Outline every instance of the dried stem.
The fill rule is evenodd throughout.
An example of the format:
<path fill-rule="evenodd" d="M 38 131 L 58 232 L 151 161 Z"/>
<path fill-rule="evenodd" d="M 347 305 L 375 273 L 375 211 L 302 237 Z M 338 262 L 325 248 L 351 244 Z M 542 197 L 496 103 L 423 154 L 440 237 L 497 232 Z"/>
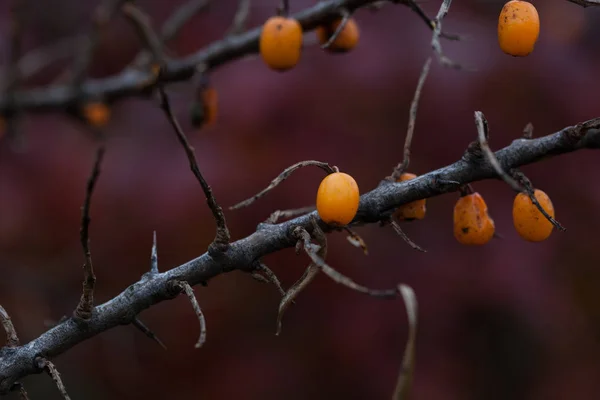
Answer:
<path fill-rule="evenodd" d="M 105 151 L 105 146 L 101 143 L 96 152 L 95 159 L 92 171 L 88 179 L 87 183 L 85 200 L 82 210 L 82 215 L 80 233 L 80 239 L 85 259 L 83 267 L 84 271 L 83 292 L 78 305 L 75 311 L 75 316 L 87 321 L 91 317 L 94 301 L 94 291 L 96 279 L 94 272 L 89 242 L 90 207 L 92 198 L 97 180 L 100 174 L 100 168 Z"/>
<path fill-rule="evenodd" d="M 311 160 L 299 162 L 287 168 L 275 178 L 271 182 L 268 187 L 251 197 L 233 206 L 229 207 L 230 210 L 238 209 L 249 206 L 257 200 L 265 195 L 285 180 L 290 177 L 292 173 L 301 168 L 309 166 L 316 166 L 324 170 L 328 174 L 333 173 L 338 171 L 336 167 L 331 167 L 328 163 Z"/>
<path fill-rule="evenodd" d="M 343 228 L 349 235 L 348 237 L 347 235 L 347 240 L 354 246 L 363 250 L 364 255 L 368 255 L 368 247 L 366 243 L 362 237 L 356 232 L 347 226 Z"/>
<path fill-rule="evenodd" d="M 284 290 L 282 285 L 279 279 L 275 273 L 271 269 L 261 262 L 258 267 L 256 271 L 251 275 L 256 279 L 263 282 L 268 283 L 272 283 L 277 289 L 282 296 L 286 296 L 286 291 Z"/>
<path fill-rule="evenodd" d="M 6 333 L 6 346 L 11 348 L 19 346 L 19 339 L 15 328 L 9 315 L 4 308 L 0 304 L 0 320 L 2 324 L 3 328 Z"/>
<path fill-rule="evenodd" d="M 422 248 L 412 241 L 408 236 L 403 230 L 397 221 L 396 221 L 392 219 L 391 224 L 396 233 L 408 244 L 414 249 L 415 249 L 421 252 L 428 252 Z"/>
<path fill-rule="evenodd" d="M 199 348 L 205 343 L 207 334 L 206 323 L 205 319 L 197 300 L 194 294 L 193 288 L 185 281 L 180 281 L 178 284 L 179 286 L 186 294 L 191 303 L 194 310 L 199 320 L 200 326 L 200 333 L 199 338 L 196 344 L 195 343 L 195 348 Z"/>
<path fill-rule="evenodd" d="M 434 30 L 436 25 L 435 21 L 432 20 L 417 3 L 413 0 L 400 0 L 399 2 L 407 6 L 420 17 L 422 21 L 426 24 L 429 29 Z M 449 40 L 458 41 L 464 39 L 461 35 L 446 33 L 442 31 L 439 35 L 439 37 Z"/>
<path fill-rule="evenodd" d="M 161 107 L 165 113 L 175 132 L 180 143 L 183 147 L 187 156 L 191 170 L 203 189 L 209 207 L 216 221 L 217 229 L 216 236 L 213 243 L 219 245 L 228 245 L 230 240 L 230 235 L 222 209 L 217 202 L 212 192 L 211 188 L 206 181 L 201 173 L 196 160 L 194 148 L 190 144 L 187 138 L 173 112 L 165 90 L 161 84 L 159 91 L 161 103 Z"/>
<path fill-rule="evenodd" d="M 147 327 L 140 319 L 136 317 L 136 318 L 133 319 L 132 324 L 145 335 L 149 338 L 154 341 L 159 345 L 165 350 L 167 350 L 167 347 L 165 345 L 154 332 Z"/>
<path fill-rule="evenodd" d="M 328 41 L 321 46 L 322 49 L 326 49 L 331 46 L 331 45 L 338 37 L 346 26 L 350 19 L 352 15 L 347 9 L 341 9 L 340 12 L 342 19 L 341 21 L 334 32 L 328 40 Z"/>
<path fill-rule="evenodd" d="M 430 69 L 431 57 L 429 57 L 424 64 L 422 69 L 411 105 L 409 113 L 409 121 L 403 151 L 403 161 L 396 166 L 391 176 L 391 181 L 397 181 L 410 164 L 410 151 L 415 125 L 419 102 L 422 90 Z"/>
<path fill-rule="evenodd" d="M 402 296 L 405 304 L 409 327 L 409 332 L 407 342 L 405 348 L 401 367 L 392 399 L 395 400 L 404 400 L 408 399 L 410 390 L 412 385 L 412 379 L 415 361 L 415 348 L 417 329 L 417 323 L 418 307 L 416 297 L 412 288 L 407 285 L 401 284 L 398 289 Z"/>

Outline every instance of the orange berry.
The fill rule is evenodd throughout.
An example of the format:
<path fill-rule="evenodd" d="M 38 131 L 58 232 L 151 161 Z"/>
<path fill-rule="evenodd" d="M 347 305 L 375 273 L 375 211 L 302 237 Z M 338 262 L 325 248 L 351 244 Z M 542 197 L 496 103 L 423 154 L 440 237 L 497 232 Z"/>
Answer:
<path fill-rule="evenodd" d="M 360 35 L 358 26 L 354 19 L 350 18 L 345 26 L 340 33 L 330 45 L 327 50 L 331 52 L 346 52 L 354 48 L 358 44 Z M 316 29 L 317 37 L 321 45 L 327 43 L 336 31 L 342 20 L 341 18 L 325 26 L 321 26 Z"/>
<path fill-rule="evenodd" d="M 2 117 L 0 117 L 0 139 L 3 137 L 6 132 L 6 123 L 4 118 Z"/>
<path fill-rule="evenodd" d="M 101 102 L 90 102 L 83 106 L 82 112 L 84 117 L 89 124 L 96 127 L 101 127 L 107 124 L 110 117 L 110 110 L 107 105 Z"/>
<path fill-rule="evenodd" d="M 418 219 L 420 220 L 425 218 L 426 213 L 426 199 L 421 199 L 402 205 L 395 211 L 394 216 L 399 219 L 408 221 Z M 399 182 L 408 180 L 416 178 L 417 175 L 410 173 L 403 173 L 397 181 Z"/>
<path fill-rule="evenodd" d="M 275 16 L 268 19 L 263 26 L 260 36 L 259 44 L 259 48 L 261 56 L 266 65 L 275 70 L 279 71 L 283 71 L 291 69 L 298 63 L 301 54 L 303 39 L 303 33 L 301 25 L 297 20 L 280 16 Z"/>
<path fill-rule="evenodd" d="M 359 189 L 357 183 L 349 174 L 339 172 L 328 174 L 321 182 L 317 192 L 316 205 L 318 214 L 323 221 L 329 224 L 346 225 L 352 221 L 356 214 L 358 209 L 360 198 Z"/>
<path fill-rule="evenodd" d="M 204 124 L 207 126 L 211 126 L 215 124 L 217 118 L 218 112 L 218 95 L 217 91 L 213 88 L 209 87 L 202 91 L 202 94 L 201 94 L 204 112 Z"/>
<path fill-rule="evenodd" d="M 520 237 L 528 241 L 537 242 L 545 240 L 549 237 L 553 229 L 553 225 L 539 210 L 533 203 L 527 194 L 519 193 L 515 198 L 513 204 L 513 224 Z M 555 217 L 555 211 L 552 202 L 545 192 L 535 188 L 534 195 L 538 202 L 549 215 L 553 218 Z"/>
<path fill-rule="evenodd" d="M 501 50 L 505 53 L 514 56 L 526 56 L 532 52 L 539 36 L 540 26 L 539 16 L 535 7 L 530 3 L 526 1 L 516 0 L 511 0 L 506 3 L 502 9 L 498 21 L 498 39 Z"/>
<path fill-rule="evenodd" d="M 453 215 L 454 227 L 454 235 L 458 242 L 465 245 L 483 245 L 491 240 L 495 232 L 495 223 L 489 215 L 487 206 L 481 195 L 477 192 L 460 197 L 455 206 Z"/>

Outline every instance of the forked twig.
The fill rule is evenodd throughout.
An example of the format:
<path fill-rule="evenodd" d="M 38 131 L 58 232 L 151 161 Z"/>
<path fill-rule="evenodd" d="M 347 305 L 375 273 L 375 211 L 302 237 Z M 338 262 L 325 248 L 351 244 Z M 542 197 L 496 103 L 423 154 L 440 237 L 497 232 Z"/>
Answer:
<path fill-rule="evenodd" d="M 410 151 L 415 125 L 419 102 L 422 90 L 430 69 L 431 57 L 429 57 L 424 64 L 418 82 L 410 108 L 408 126 L 403 151 L 403 161 L 396 166 L 391 176 L 391 181 L 397 181 L 405 170 L 407 169 L 410 163 Z"/>
<path fill-rule="evenodd" d="M 412 0 L 400 0 L 399 2 L 407 6 L 420 17 L 420 18 L 427 26 L 430 30 L 434 30 L 436 25 L 435 21 L 431 19 L 417 3 L 416 1 Z M 460 35 L 448 33 L 441 31 L 439 37 L 449 40 L 458 41 L 463 39 L 464 37 Z"/>
<path fill-rule="evenodd" d="M 271 182 L 268 187 L 264 189 L 250 198 L 247 199 L 228 208 L 231 210 L 239 209 L 250 205 L 273 189 L 289 177 L 292 173 L 301 168 L 309 166 L 316 166 L 322 169 L 328 174 L 337 172 L 337 167 L 331 167 L 328 163 L 311 160 L 299 162 L 287 168 L 275 178 Z"/>
<path fill-rule="evenodd" d="M 252 273 L 252 277 L 257 280 L 266 283 L 272 283 L 277 289 L 282 296 L 286 296 L 286 292 L 283 287 L 279 279 L 275 273 L 268 267 L 264 263 L 260 262 L 257 269 Z"/>
<path fill-rule="evenodd" d="M 228 245 L 230 240 L 230 235 L 222 209 L 217 202 L 210 187 L 200 171 L 196 160 L 194 148 L 190 144 L 187 138 L 173 112 L 168 98 L 164 88 L 159 84 L 159 91 L 161 106 L 174 130 L 180 143 L 183 147 L 189 162 L 190 169 L 200 184 L 207 200 L 208 205 L 216 221 L 217 229 L 216 235 L 213 243 L 220 245 Z"/>
<path fill-rule="evenodd" d="M 85 199 L 82 211 L 82 215 L 80 233 L 80 241 L 82 246 L 85 259 L 83 266 L 84 273 L 83 290 L 79 303 L 74 313 L 75 316 L 84 320 L 91 318 L 94 301 L 94 293 L 96 278 L 94 272 L 89 242 L 90 207 L 92 198 L 97 180 L 100 174 L 100 168 L 105 152 L 105 145 L 103 143 L 98 146 L 95 157 L 93 168 L 87 182 Z"/>
<path fill-rule="evenodd" d="M 398 222 L 393 219 L 392 218 L 391 223 L 391 224 L 396 233 L 408 244 L 414 249 L 418 250 L 418 251 L 426 253 L 427 251 L 419 246 L 411 240 L 401 227 Z"/>
<path fill-rule="evenodd" d="M 443 1 L 433 22 L 434 25 L 432 38 L 431 43 L 432 48 L 433 48 L 438 60 L 442 65 L 453 68 L 458 69 L 464 69 L 461 65 L 451 60 L 443 54 L 441 44 L 439 40 L 442 32 L 442 20 L 447 14 L 449 10 L 452 0 L 443 0 Z"/>
<path fill-rule="evenodd" d="M 401 284 L 398 289 L 403 298 L 407 314 L 409 329 L 408 337 L 405 348 L 401 367 L 394 392 L 392 400 L 407 400 L 412 384 L 412 379 L 415 361 L 415 348 L 417 328 L 418 304 L 413 289 L 407 285 Z"/>
<path fill-rule="evenodd" d="M 199 338 L 196 344 L 195 343 L 195 348 L 199 348 L 205 343 L 207 334 L 206 323 L 205 319 L 197 300 L 194 294 L 193 288 L 185 281 L 179 281 L 178 285 L 186 294 L 191 303 L 194 310 L 199 320 L 200 326 L 200 333 Z"/>

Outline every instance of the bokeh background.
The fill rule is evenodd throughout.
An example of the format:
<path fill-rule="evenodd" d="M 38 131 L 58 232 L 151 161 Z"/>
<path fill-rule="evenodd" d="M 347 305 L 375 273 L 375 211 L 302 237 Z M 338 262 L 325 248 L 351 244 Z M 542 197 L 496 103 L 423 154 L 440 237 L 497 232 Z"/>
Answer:
<path fill-rule="evenodd" d="M 367 226 L 358 229 L 371 250 L 367 257 L 347 242 L 343 233 L 330 234 L 329 263 L 362 284 L 384 288 L 403 282 L 413 286 L 419 301 L 417 359 L 412 399 L 434 400 L 471 399 L 600 399 L 600 213 L 599 154 L 584 150 L 523 168 L 535 185 L 549 194 L 567 233 L 556 232 L 545 242 L 534 244 L 522 241 L 512 228 L 511 209 L 514 192 L 496 180 L 473 185 L 485 197 L 502 238 L 476 249 L 459 245 L 452 236 L 452 210 L 457 193 L 429 199 L 427 219 L 405 225 L 411 238 L 429 251 L 425 254 L 412 250 L 389 227 Z M 275 289 L 236 271 L 195 289 L 208 323 L 208 341 L 203 349 L 194 350 L 199 324 L 186 297 L 156 305 L 140 316 L 169 347 L 166 352 L 131 326 L 118 327 L 81 344 L 55 360 L 72 399 L 259 399 L 387 399 L 392 394 L 407 335 L 406 317 L 402 301 L 384 301 L 362 296 L 319 276 L 286 314 L 281 337 L 274 336 L 279 296 Z M 380 13 L 361 10 L 355 15 L 361 31 L 360 45 L 347 55 L 331 55 L 314 46 L 307 47 L 297 68 L 281 75 L 266 68 L 256 56 L 225 65 L 210 75 L 220 97 L 219 122 L 213 127 L 195 132 L 187 118 L 194 91 L 186 82 L 168 87 L 176 112 L 196 149 L 199 165 L 225 208 L 263 189 L 283 168 L 305 158 L 326 161 L 355 176 L 363 193 L 373 189 L 400 159 L 410 104 L 423 61 L 430 53 L 431 32 L 407 7 L 387 5 Z M 411 170 L 419 175 L 457 160 L 476 135 L 473 112 L 481 109 L 489 119 L 492 148 L 508 145 L 530 121 L 541 136 L 600 114 L 600 10 L 583 8 L 563 0 L 534 1 L 541 17 L 541 34 L 534 53 L 524 59 L 504 55 L 497 46 L 496 28 L 502 0 L 469 0 L 454 3 L 443 25 L 446 31 L 468 35 L 467 41 L 442 43 L 449 58 L 478 70 L 469 72 L 446 69 L 435 62 L 424 88 L 416 125 Z M 24 141 L 18 148 L 0 139 L 0 303 L 9 311 L 24 343 L 38 336 L 62 316 L 71 313 L 80 296 L 83 257 L 79 241 L 80 208 L 96 145 L 87 129 L 63 114 L 29 114 L 23 124 Z M 175 136 L 155 100 L 139 98 L 114 103 L 111 120 L 105 131 L 110 141 L 92 206 L 91 245 L 98 280 L 96 298 L 99 303 L 111 299 L 148 270 L 152 232 L 157 230 L 160 270 L 167 270 L 202 254 L 214 236 L 214 222 Z M 37 48 L 89 30 L 91 13 L 98 1 L 28 0 L 25 48 Z M 250 208 L 225 212 L 234 240 L 246 236 L 274 210 L 312 205 L 323 172 L 303 169 Z M 184 56 L 224 36 L 238 4 L 233 0 L 219 0 L 192 20 L 169 46 L 172 56 Z M 103 33 L 89 74 L 95 78 L 115 74 L 132 59 L 141 46 L 133 28 L 119 15 Z M 288 287 L 302 274 L 308 259 L 288 249 L 264 259 Z M 39 375 L 24 379 L 32 399 L 59 399 L 51 378 Z M 158 27 L 182 1 L 178 1 L 139 1 Z M 48 85 L 72 63 L 70 58 L 55 63 L 30 79 L 25 86 Z M 248 26 L 256 27 L 275 11 L 276 0 L 253 0 Z M 8 55 L 9 1 L 2 1 L 0 15 L 2 55 Z M 292 0 L 292 12 L 314 5 L 313 0 Z M 440 1 L 420 2 L 429 15 L 435 15 Z"/>

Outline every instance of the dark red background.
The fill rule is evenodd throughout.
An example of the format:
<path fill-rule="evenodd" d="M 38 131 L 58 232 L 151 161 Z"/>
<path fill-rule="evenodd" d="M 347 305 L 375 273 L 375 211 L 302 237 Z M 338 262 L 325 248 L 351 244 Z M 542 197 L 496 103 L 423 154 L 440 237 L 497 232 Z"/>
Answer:
<path fill-rule="evenodd" d="M 476 249 L 459 245 L 452 236 L 452 210 L 456 193 L 429 200 L 427 219 L 405 226 L 412 239 L 427 249 L 426 255 L 412 250 L 389 228 L 370 226 L 358 229 L 370 246 L 366 258 L 339 233 L 330 235 L 329 263 L 357 281 L 375 287 L 390 287 L 401 281 L 412 286 L 418 297 L 420 314 L 413 399 L 597 399 L 600 395 L 600 238 L 597 231 L 600 221 L 599 154 L 583 150 L 523 168 L 535 185 L 549 194 L 568 233 L 554 232 L 548 241 L 535 244 L 522 241 L 511 226 L 512 190 L 496 180 L 473 185 L 485 197 L 502 239 Z M 285 315 L 282 337 L 274 336 L 278 296 L 275 289 L 236 271 L 195 289 L 208 323 L 208 341 L 203 349 L 194 350 L 199 324 L 186 298 L 159 304 L 140 316 L 169 346 L 166 352 L 131 326 L 118 327 L 81 344 L 55 360 L 73 399 L 141 398 L 264 399 L 391 398 L 407 334 L 406 315 L 401 301 L 383 301 L 363 296 L 319 276 Z M 374 188 L 400 159 L 410 103 L 423 61 L 430 53 L 431 32 L 407 7 L 387 5 L 382 12 L 359 11 L 355 16 L 361 30 L 360 44 L 352 53 L 332 56 L 313 46 L 305 50 L 298 68 L 283 74 L 270 71 L 254 56 L 216 69 L 211 78 L 220 95 L 220 118 L 216 127 L 194 132 L 186 118 L 193 92 L 186 82 L 169 86 L 176 112 L 195 147 L 201 168 L 225 208 L 264 188 L 283 168 L 305 158 L 326 161 L 353 175 L 364 193 Z M 476 73 L 445 69 L 435 62 L 423 92 L 416 127 L 411 170 L 419 175 L 457 160 L 476 133 L 472 112 L 482 110 L 489 120 L 492 148 L 503 147 L 519 136 L 526 123 L 532 122 L 539 136 L 599 115 L 600 12 L 560 0 L 535 1 L 541 20 L 541 34 L 535 50 L 527 59 L 503 55 L 496 42 L 496 23 L 503 2 L 472 0 L 453 4 L 443 29 L 470 36 L 463 42 L 442 42 L 448 57 L 477 69 Z M 60 114 L 29 115 L 25 122 L 25 149 L 14 151 L 6 140 L 0 141 L 0 302 L 10 313 L 24 343 L 46 331 L 47 324 L 71 313 L 80 295 L 83 259 L 78 234 L 85 184 L 93 160 L 94 144 L 82 126 Z M 129 99 L 116 103 L 106 134 L 110 137 L 105 162 L 92 205 L 91 240 L 98 283 L 96 301 L 103 302 L 118 294 L 148 270 L 152 231 L 157 230 L 160 270 L 167 270 L 203 253 L 214 236 L 214 222 L 165 116 L 151 100 Z M 95 1 L 28 1 L 26 46 L 31 49 L 88 29 Z M 323 172 L 306 168 L 250 208 L 226 213 L 234 240 L 246 236 L 274 210 L 311 205 Z M 206 12 L 195 17 L 170 45 L 173 55 L 186 55 L 223 36 L 235 11 L 236 1 L 219 0 Z M 98 77 L 115 73 L 131 60 L 140 45 L 134 31 L 120 16 L 103 32 L 90 75 Z M 265 259 L 288 287 L 301 275 L 308 259 L 286 250 Z M 49 377 L 35 375 L 24 380 L 32 399 L 60 398 Z M 138 1 L 159 25 L 180 2 L 154 1 Z M 249 27 L 257 26 L 272 14 L 278 1 L 253 0 Z M 27 84 L 36 85 L 49 83 L 71 62 L 67 60 L 44 70 Z M 3 54 L 8 50 L 8 0 L 0 13 Z M 313 5 L 314 1 L 291 1 L 294 12 Z M 430 15 L 435 15 L 440 1 L 421 3 Z"/>

